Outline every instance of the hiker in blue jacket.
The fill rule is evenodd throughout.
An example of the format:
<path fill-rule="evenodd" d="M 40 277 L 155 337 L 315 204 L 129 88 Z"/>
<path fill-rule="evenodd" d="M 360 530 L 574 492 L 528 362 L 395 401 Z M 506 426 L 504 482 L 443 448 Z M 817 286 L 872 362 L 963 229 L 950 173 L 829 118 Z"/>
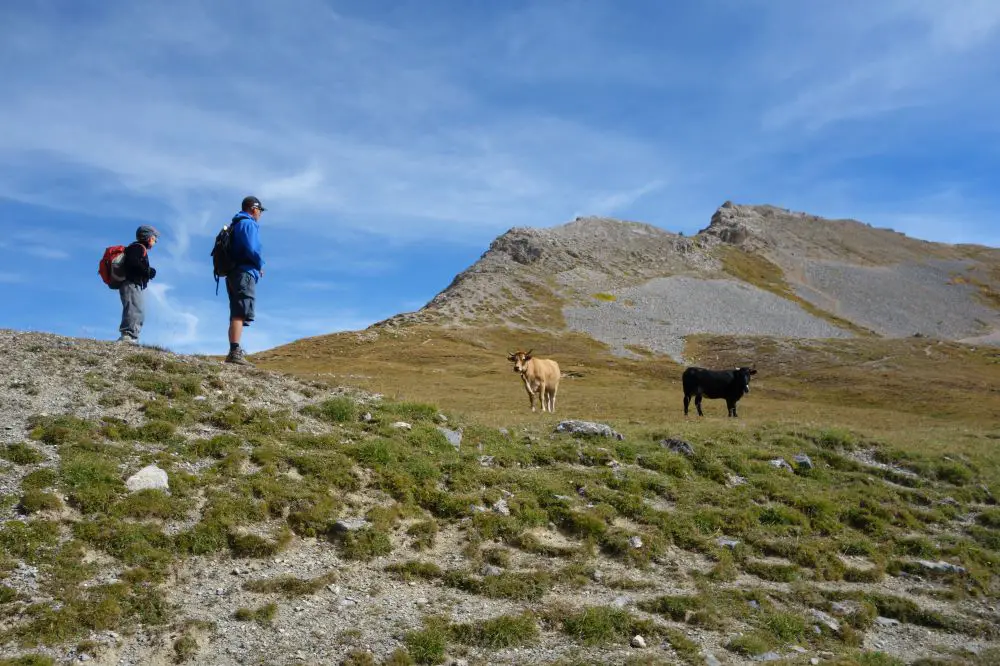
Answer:
<path fill-rule="evenodd" d="M 258 223 L 262 213 L 267 210 L 256 196 L 248 196 L 243 199 L 240 212 L 233 217 L 231 224 L 231 255 L 237 267 L 226 276 L 226 282 L 230 311 L 229 337 L 230 349 L 225 362 L 243 365 L 250 365 L 240 344 L 243 327 L 247 326 L 255 319 L 256 284 L 263 275 L 264 261 L 262 257 Z"/>

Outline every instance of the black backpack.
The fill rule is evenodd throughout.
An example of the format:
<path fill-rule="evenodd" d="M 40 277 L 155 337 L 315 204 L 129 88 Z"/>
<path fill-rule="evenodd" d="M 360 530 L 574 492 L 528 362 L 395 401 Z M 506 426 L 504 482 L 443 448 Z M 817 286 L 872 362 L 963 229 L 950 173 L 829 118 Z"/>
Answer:
<path fill-rule="evenodd" d="M 224 278 L 238 266 L 232 256 L 232 237 L 233 229 L 235 222 L 227 226 L 224 226 L 216 236 L 214 246 L 211 252 L 213 263 L 213 273 L 216 283 L 216 294 L 218 294 L 219 282 L 220 278 Z"/>

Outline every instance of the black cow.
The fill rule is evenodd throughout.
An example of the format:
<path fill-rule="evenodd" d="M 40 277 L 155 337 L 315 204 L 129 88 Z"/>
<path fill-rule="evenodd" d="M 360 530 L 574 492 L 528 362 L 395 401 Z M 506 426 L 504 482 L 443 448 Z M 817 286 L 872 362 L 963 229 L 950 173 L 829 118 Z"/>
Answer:
<path fill-rule="evenodd" d="M 703 416 L 701 405 L 702 396 L 711 399 L 725 398 L 728 408 L 728 416 L 737 418 L 736 404 L 744 394 L 750 392 L 750 376 L 758 372 L 752 367 L 740 367 L 733 370 L 722 370 L 718 371 L 695 367 L 689 367 L 683 372 L 682 379 L 684 394 L 684 414 L 687 415 L 691 397 L 694 396 L 698 415 Z"/>

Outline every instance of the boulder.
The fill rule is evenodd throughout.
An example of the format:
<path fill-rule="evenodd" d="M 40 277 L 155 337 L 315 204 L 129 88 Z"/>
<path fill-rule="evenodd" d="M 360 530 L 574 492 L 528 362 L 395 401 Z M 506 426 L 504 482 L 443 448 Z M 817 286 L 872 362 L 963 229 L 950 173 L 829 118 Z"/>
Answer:
<path fill-rule="evenodd" d="M 438 425 L 438 430 L 442 433 L 448 442 L 457 450 L 459 449 L 462 441 L 462 430 L 452 430 Z"/>
<path fill-rule="evenodd" d="M 624 436 L 605 424 L 576 420 L 567 420 L 559 423 L 555 428 L 555 432 L 586 436 L 606 437 L 624 441 Z"/>
<path fill-rule="evenodd" d="M 143 468 L 126 480 L 126 486 L 130 492 L 135 492 L 149 489 L 169 491 L 169 484 L 167 472 L 154 464 Z"/>
<path fill-rule="evenodd" d="M 693 447 L 690 443 L 684 440 L 676 438 L 667 438 L 660 441 L 660 445 L 674 452 L 687 457 L 693 457 L 695 454 Z"/>

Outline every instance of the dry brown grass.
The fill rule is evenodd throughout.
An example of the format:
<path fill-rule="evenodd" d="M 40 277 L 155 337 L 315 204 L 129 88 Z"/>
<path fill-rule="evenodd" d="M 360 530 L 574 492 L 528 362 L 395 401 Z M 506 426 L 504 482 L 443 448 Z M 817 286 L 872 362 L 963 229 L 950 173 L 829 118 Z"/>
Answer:
<path fill-rule="evenodd" d="M 289 372 L 303 377 L 374 390 L 394 399 L 432 402 L 444 410 L 488 425 L 507 426 L 582 418 L 675 429 L 685 420 L 682 414 L 681 366 L 661 355 L 634 360 L 612 356 L 606 347 L 583 335 L 531 333 L 502 328 L 450 329 L 422 326 L 393 333 L 381 331 L 375 339 L 349 332 L 304 340 L 255 356 L 261 367 Z M 1000 352 L 992 348 L 977 348 L 924 338 L 791 341 L 769 338 L 736 338 L 724 336 L 693 336 L 685 356 L 706 367 L 727 367 L 752 361 L 759 367 L 752 393 L 738 405 L 742 420 L 749 424 L 772 422 L 838 427 L 858 427 L 887 438 L 960 445 L 963 431 L 996 428 L 996 416 L 1000 411 Z M 522 386 L 504 356 L 514 348 L 533 348 L 536 356 L 556 358 L 565 376 L 561 382 L 555 415 L 531 414 Z M 684 426 L 698 428 L 725 421 L 722 402 L 705 401 L 706 417 L 701 424 L 690 416 Z"/>

